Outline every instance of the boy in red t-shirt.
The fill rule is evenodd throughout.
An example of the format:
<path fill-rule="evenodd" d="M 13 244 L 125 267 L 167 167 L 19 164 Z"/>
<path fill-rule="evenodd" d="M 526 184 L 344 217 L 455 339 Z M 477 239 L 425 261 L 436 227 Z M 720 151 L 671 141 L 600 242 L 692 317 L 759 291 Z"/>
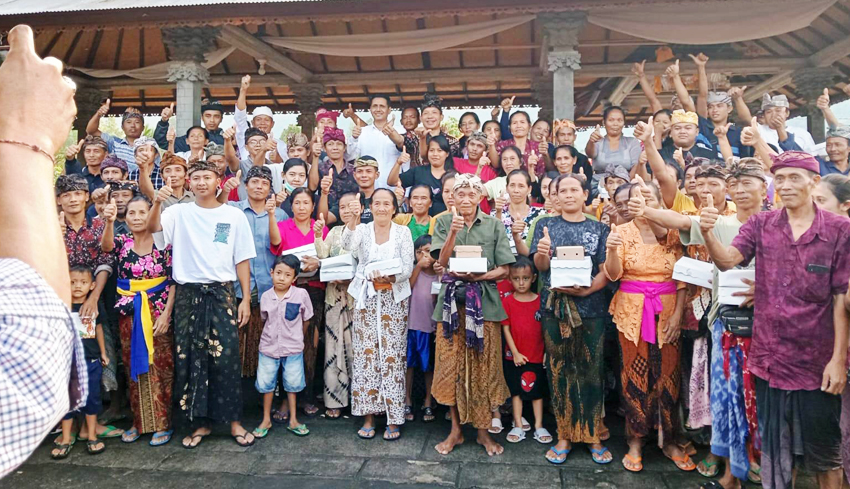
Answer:
<path fill-rule="evenodd" d="M 502 323 L 506 345 L 504 359 L 504 374 L 512 397 L 513 417 L 513 427 L 507 436 L 507 442 L 516 443 L 525 439 L 525 432 L 530 430 L 522 416 L 523 401 L 532 400 L 535 428 L 534 439 L 543 444 L 550 443 L 553 436 L 542 426 L 543 408 L 543 400 L 546 388 L 546 376 L 543 368 L 544 344 L 541 323 L 535 318 L 540 306 L 540 297 L 530 289 L 537 283 L 537 276 L 532 261 L 527 257 L 519 254 L 515 263 L 510 266 L 510 281 L 515 292 L 503 299 L 503 306 L 508 317 Z"/>

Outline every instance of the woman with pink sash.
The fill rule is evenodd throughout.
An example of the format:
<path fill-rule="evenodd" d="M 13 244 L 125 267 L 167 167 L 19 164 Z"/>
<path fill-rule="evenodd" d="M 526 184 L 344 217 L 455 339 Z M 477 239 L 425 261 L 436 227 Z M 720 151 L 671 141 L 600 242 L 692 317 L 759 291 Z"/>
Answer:
<path fill-rule="evenodd" d="M 610 305 L 610 311 L 617 326 L 621 349 L 622 367 L 621 374 L 626 415 L 626 435 L 630 450 L 622 462 L 627 470 L 635 472 L 642 470 L 642 450 L 647 436 L 653 432 L 659 432 L 659 446 L 680 470 L 691 471 L 696 466 L 676 444 L 674 438 L 675 408 L 680 388 L 679 359 L 679 341 L 681 317 L 684 304 L 684 286 L 672 280 L 674 264 L 683 254 L 677 231 L 670 231 L 656 226 L 642 217 L 635 218 L 629 210 L 629 199 L 644 199 L 646 206 L 659 208 L 660 196 L 657 188 L 652 184 L 640 186 L 627 184 L 617 189 L 614 198 L 616 208 L 627 224 L 612 227 L 607 243 L 607 257 L 604 270 L 610 281 L 620 281 L 619 288 Z"/>

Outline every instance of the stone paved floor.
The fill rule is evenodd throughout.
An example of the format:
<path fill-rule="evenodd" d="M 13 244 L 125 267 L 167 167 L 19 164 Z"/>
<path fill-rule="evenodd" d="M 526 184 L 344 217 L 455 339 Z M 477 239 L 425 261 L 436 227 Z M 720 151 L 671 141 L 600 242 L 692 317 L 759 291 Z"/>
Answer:
<path fill-rule="evenodd" d="M 621 417 L 611 416 L 609 421 L 613 437 L 608 443 L 615 461 L 606 467 L 594 464 L 584 446 L 577 446 L 563 466 L 556 467 L 548 463 L 543 456 L 547 448 L 530 438 L 518 444 L 507 444 L 504 455 L 490 458 L 474 441 L 474 430 L 465 430 L 466 443 L 447 456 L 441 456 L 432 448 L 448 434 L 449 426 L 440 410 L 437 421 L 427 425 L 419 421 L 406 425 L 399 441 L 387 442 L 377 438 L 367 442 L 356 437 L 357 419 L 303 418 L 311 430 L 310 436 L 301 439 L 277 426 L 253 447 L 241 448 L 232 441 L 226 428 L 221 426 L 195 450 L 182 449 L 179 436 L 165 446 L 154 448 L 147 445 L 148 435 L 133 444 L 124 444 L 118 439 L 107 440 L 107 452 L 97 456 L 87 455 L 84 444 L 78 443 L 65 461 L 52 461 L 49 457 L 53 437 L 48 438 L 29 460 L 12 475 L 0 482 L 0 489 L 83 487 L 89 489 L 138 487 L 147 489 L 184 487 L 224 489 L 242 487 L 356 488 L 413 487 L 504 488 L 508 487 L 549 488 L 657 488 L 661 489 L 696 488 L 705 480 L 696 473 L 682 473 L 654 447 L 648 448 L 644 456 L 644 471 L 639 474 L 627 473 L 619 463 L 626 451 Z M 260 418 L 258 408 L 246 405 L 246 427 L 252 429 Z M 796 486 L 801 489 L 816 488 L 810 477 L 803 477 Z M 554 434 L 553 420 L 547 419 L 545 425 Z M 694 460 L 699 460 L 706 454 L 703 448 Z M 503 443 L 507 430 L 496 439 Z M 127 422 L 118 422 L 119 427 L 127 427 Z"/>

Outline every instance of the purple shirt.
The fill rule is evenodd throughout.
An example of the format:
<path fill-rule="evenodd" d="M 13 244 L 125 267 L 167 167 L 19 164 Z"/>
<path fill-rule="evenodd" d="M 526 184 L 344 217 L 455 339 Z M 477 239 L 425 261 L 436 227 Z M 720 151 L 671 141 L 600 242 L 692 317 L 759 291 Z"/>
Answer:
<path fill-rule="evenodd" d="M 824 211 L 815 206 L 815 218 L 810 228 L 795 242 L 785 209 L 759 213 L 750 217 L 731 244 L 744 256 L 744 266 L 755 257 L 756 283 L 753 338 L 748 365 L 754 374 L 768 382 L 771 387 L 786 390 L 816 390 L 820 388 L 824 369 L 832 357 L 834 342 L 833 296 L 847 293 L 850 276 L 850 262 L 847 255 L 850 250 L 850 219 Z"/>
<path fill-rule="evenodd" d="M 272 358 L 282 358 L 304 352 L 303 323 L 313 317 L 313 310 L 309 295 L 306 290 L 292 285 L 285 295 L 280 299 L 273 288 L 268 290 L 260 298 L 260 311 L 264 326 L 260 341 L 259 350 L 262 354 Z"/>
<path fill-rule="evenodd" d="M 431 318 L 434 312 L 436 295 L 431 293 L 432 283 L 439 282 L 440 277 L 436 275 L 430 275 L 420 271 L 411 293 L 409 319 L 408 329 L 429 333 L 434 333 L 436 329 L 435 323 Z"/>

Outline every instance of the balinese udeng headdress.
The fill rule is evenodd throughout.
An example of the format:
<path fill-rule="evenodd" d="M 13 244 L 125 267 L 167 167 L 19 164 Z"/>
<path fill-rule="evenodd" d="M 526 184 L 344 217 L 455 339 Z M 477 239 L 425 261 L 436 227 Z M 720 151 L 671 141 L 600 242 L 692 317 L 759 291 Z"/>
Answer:
<path fill-rule="evenodd" d="M 573 121 L 566 119 L 554 119 L 552 126 L 552 142 L 557 144 L 557 134 L 561 128 L 569 128 L 576 132 L 577 129 Z"/>
<path fill-rule="evenodd" d="M 455 181 L 452 190 L 453 192 L 460 188 L 467 187 L 472 188 L 479 192 L 483 194 L 484 190 L 483 182 L 479 177 L 472 174 L 457 174 L 455 177 Z"/>
<path fill-rule="evenodd" d="M 442 99 L 438 96 L 436 94 L 432 94 L 426 93 L 423 98 L 424 98 L 421 108 L 422 111 L 429 107 L 433 107 L 437 108 L 442 113 Z"/>

